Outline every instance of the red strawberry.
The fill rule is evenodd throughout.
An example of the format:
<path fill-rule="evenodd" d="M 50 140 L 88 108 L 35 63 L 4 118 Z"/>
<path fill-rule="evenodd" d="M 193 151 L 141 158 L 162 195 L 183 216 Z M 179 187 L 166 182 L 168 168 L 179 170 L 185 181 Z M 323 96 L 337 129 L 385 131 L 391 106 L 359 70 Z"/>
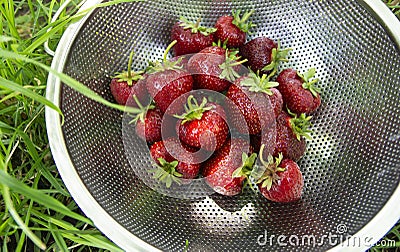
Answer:
<path fill-rule="evenodd" d="M 277 116 L 281 113 L 283 106 L 283 99 L 281 94 L 277 88 L 270 88 L 270 90 L 272 93 L 273 94 L 269 96 L 270 100 L 272 106 L 274 111 L 275 117 L 279 117 Z"/>
<path fill-rule="evenodd" d="M 177 43 L 174 47 L 175 56 L 196 53 L 207 47 L 211 46 L 213 42 L 214 38 L 212 33 L 217 30 L 214 28 L 207 28 L 200 25 L 200 19 L 198 19 L 196 23 L 190 23 L 185 17 L 181 17 L 179 22 L 175 23 L 172 29 L 171 34 L 171 40 L 177 40 Z"/>
<path fill-rule="evenodd" d="M 292 69 L 286 69 L 281 72 L 277 78 L 279 84 L 278 88 L 282 95 L 284 102 L 289 110 L 297 114 L 306 113 L 306 114 L 314 112 L 321 104 L 321 98 L 319 94 L 320 90 L 313 85 L 319 80 L 317 79 L 310 80 L 315 74 L 315 68 L 311 68 L 307 73 L 301 74 L 296 71 Z"/>
<path fill-rule="evenodd" d="M 291 113 L 291 116 L 283 110 L 282 113 L 277 117 L 276 122 L 276 132 L 272 131 L 265 131 L 261 139 L 261 144 L 266 144 L 267 146 L 271 146 L 271 135 L 276 135 L 276 141 L 275 148 L 273 153 L 274 157 L 278 155 L 278 153 L 282 153 L 284 158 L 287 158 L 296 161 L 300 159 L 304 154 L 306 149 L 306 145 L 305 138 L 311 139 L 309 134 L 311 131 L 307 128 L 311 125 L 310 122 L 311 116 L 306 117 L 305 114 L 301 114 L 299 118 L 296 114 Z M 269 154 L 272 152 L 266 153 L 263 154 Z"/>
<path fill-rule="evenodd" d="M 237 11 L 232 11 L 232 16 L 223 16 L 219 18 L 216 22 L 215 27 L 217 29 L 214 35 L 216 39 L 222 41 L 226 41 L 227 46 L 230 48 L 237 48 L 241 46 L 245 43 L 246 39 L 246 33 L 248 33 L 251 28 L 256 26 L 250 22 L 247 22 L 250 17 L 254 12 L 254 10 L 247 12 L 240 18 L 240 10 Z"/>
<path fill-rule="evenodd" d="M 202 175 L 204 176 L 206 181 L 213 190 L 223 195 L 231 196 L 239 194 L 242 190 L 244 182 L 251 173 L 257 155 L 254 153 L 249 157 L 248 155 L 253 152 L 252 148 L 247 141 L 237 138 L 227 140 L 225 144 L 220 149 L 214 153 L 212 157 L 204 163 Z"/>
<path fill-rule="evenodd" d="M 185 107 L 186 113 L 176 117 L 182 119 L 177 122 L 177 124 L 180 140 L 190 146 L 203 149 L 209 151 L 213 151 L 218 149 L 223 145 L 227 138 L 229 130 L 226 120 L 225 110 L 219 105 L 215 103 L 208 103 L 206 98 L 204 97 L 200 106 L 192 94 L 188 98 L 187 106 Z"/>
<path fill-rule="evenodd" d="M 135 131 L 136 129 L 136 133 L 140 138 L 149 143 L 153 143 L 162 139 L 161 131 L 162 121 L 162 116 L 163 118 L 162 112 L 156 107 L 154 106 L 146 108 L 145 117 L 140 118 L 140 120 L 137 120 L 136 126 Z"/>
<path fill-rule="evenodd" d="M 262 145 L 260 152 L 260 160 L 265 170 L 264 174 L 257 180 L 258 187 L 262 195 L 266 198 L 272 201 L 277 202 L 291 202 L 299 200 L 301 196 L 304 185 L 304 180 L 301 172 L 298 165 L 293 160 L 287 159 L 283 159 L 282 154 L 279 154 L 278 158 L 275 158 L 275 163 L 272 156 L 268 156 L 268 162 L 264 162 L 262 155 L 263 147 Z"/>
<path fill-rule="evenodd" d="M 236 80 L 234 84 L 230 86 L 226 95 L 231 100 L 229 112 L 230 112 L 230 118 L 233 124 L 238 131 L 243 134 L 249 133 L 250 134 L 258 134 L 264 129 L 268 128 L 275 120 L 274 110 L 271 104 L 269 96 L 273 94 L 270 88 L 277 86 L 278 82 L 270 82 L 265 74 L 261 78 L 252 72 L 247 76 L 241 77 Z M 242 116 L 244 117 L 246 124 L 243 123 Z M 234 104 L 236 107 L 231 107 Z"/>
<path fill-rule="evenodd" d="M 118 104 L 123 105 L 135 106 L 135 104 L 131 102 L 130 98 L 134 95 L 136 95 L 140 101 L 140 102 L 145 103 L 147 100 L 147 93 L 145 85 L 144 77 L 142 75 L 145 71 L 132 72 L 131 69 L 132 59 L 133 55 L 133 51 L 132 51 L 129 58 L 127 71 L 119 73 L 114 77 L 112 79 L 110 85 L 110 90 L 115 100 Z M 129 102 L 129 104 L 126 103 Z"/>
<path fill-rule="evenodd" d="M 256 72 L 260 71 L 260 73 L 265 74 L 269 74 L 274 75 L 277 71 L 279 62 L 287 62 L 286 58 L 290 48 L 286 49 L 281 49 L 279 44 L 272 40 L 266 37 L 258 37 L 248 42 L 239 48 L 239 52 L 242 57 L 249 60 L 244 64 L 251 68 L 252 71 Z"/>
<path fill-rule="evenodd" d="M 193 86 L 193 79 L 190 73 L 182 69 L 182 66 L 179 66 L 179 60 L 174 62 L 169 61 L 166 59 L 168 52 L 176 42 L 176 40 L 169 45 L 164 54 L 163 61 L 154 63 L 154 66 L 151 67 L 149 71 L 150 72 L 146 80 L 146 86 L 149 93 L 160 110 L 164 113 L 173 101 L 180 96 L 192 90 Z M 177 112 L 172 109 L 171 112 L 173 113 Z"/>
<path fill-rule="evenodd" d="M 155 170 L 151 170 L 151 172 L 155 172 L 155 178 L 160 179 L 160 181 L 166 182 L 167 187 L 170 187 L 173 181 L 179 184 L 181 182 L 179 178 L 189 179 L 193 179 L 197 177 L 199 173 L 201 165 L 200 163 L 196 162 L 191 154 L 197 151 L 197 149 L 188 146 L 181 143 L 178 139 L 173 138 L 169 138 L 164 141 L 159 141 L 154 143 L 150 148 L 150 153 L 153 159 L 156 161 L 157 167 Z M 168 151 L 166 147 L 166 146 L 168 146 Z"/>
<path fill-rule="evenodd" d="M 196 89 L 207 89 L 220 92 L 226 90 L 239 75 L 237 72 L 238 68 L 244 61 L 237 62 L 236 52 L 231 52 L 228 50 L 218 46 L 212 46 L 204 49 L 190 58 L 188 64 L 188 69 L 193 75 Z"/>

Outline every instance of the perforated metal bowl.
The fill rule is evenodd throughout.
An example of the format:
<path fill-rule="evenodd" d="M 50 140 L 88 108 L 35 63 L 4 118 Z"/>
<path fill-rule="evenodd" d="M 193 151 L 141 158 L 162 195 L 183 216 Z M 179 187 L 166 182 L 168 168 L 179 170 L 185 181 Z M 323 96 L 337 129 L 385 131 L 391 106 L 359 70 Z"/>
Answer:
<path fill-rule="evenodd" d="M 188 200 L 165 196 L 149 188 L 134 173 L 125 152 L 122 137 L 122 113 L 94 102 L 63 84 L 51 73 L 48 80 L 47 97 L 62 108 L 66 124 L 61 125 L 59 115 L 50 109 L 46 110 L 47 126 L 52 152 L 63 180 L 80 207 L 110 239 L 127 251 L 148 251 L 156 249 L 181 252 L 189 241 L 189 251 L 311 251 L 350 249 L 364 250 L 380 239 L 400 217 L 400 126 L 400 24 L 380 0 L 330 0 L 316 1 L 303 0 L 227 1 L 222 0 L 194 1 L 149 1 L 125 3 L 95 10 L 79 22 L 70 26 L 62 37 L 52 67 L 77 79 L 107 99 L 112 100 L 108 84 L 112 75 L 126 66 L 130 50 L 135 49 L 134 69 L 146 68 L 148 60 L 160 59 L 169 40 L 169 30 L 181 15 L 193 20 L 201 17 L 204 24 L 211 26 L 220 15 L 230 13 L 231 9 L 256 10 L 251 20 L 258 25 L 249 38 L 265 35 L 280 41 L 283 47 L 291 47 L 290 61 L 280 67 L 293 67 L 303 71 L 315 66 L 322 91 L 323 105 L 313 117 L 313 141 L 308 141 L 307 152 L 299 164 L 306 180 L 302 201 L 290 204 L 278 204 L 270 202 L 259 195 L 247 191 L 240 196 L 226 197 L 215 194 L 200 199 Z M 141 141 L 133 152 L 136 166 L 145 168 L 150 165 Z M 88 1 L 82 9 L 95 5 L 96 1 Z"/>

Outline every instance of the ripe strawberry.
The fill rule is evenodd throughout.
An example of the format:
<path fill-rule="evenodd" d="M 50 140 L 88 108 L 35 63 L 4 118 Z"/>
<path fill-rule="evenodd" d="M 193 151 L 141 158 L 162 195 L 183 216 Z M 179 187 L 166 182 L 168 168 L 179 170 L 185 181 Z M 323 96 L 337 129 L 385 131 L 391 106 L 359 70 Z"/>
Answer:
<path fill-rule="evenodd" d="M 252 134 L 259 134 L 264 129 L 268 128 L 275 120 L 275 116 L 273 108 L 270 102 L 270 96 L 274 94 L 270 89 L 277 86 L 278 82 L 270 82 L 265 74 L 261 78 L 252 72 L 248 75 L 237 79 L 234 84 L 230 86 L 226 95 L 233 103 L 228 104 L 230 105 L 229 113 L 231 121 L 240 133 L 245 134 L 247 133 Z M 246 124 L 243 123 L 242 116 L 244 117 Z M 234 103 L 235 107 L 232 107 Z"/>
<path fill-rule="evenodd" d="M 270 88 L 270 90 L 272 93 L 273 94 L 269 96 L 271 104 L 273 108 L 275 116 L 275 119 L 281 113 L 283 106 L 283 99 L 281 94 L 277 88 Z"/>
<path fill-rule="evenodd" d="M 161 111 L 157 107 L 153 106 L 149 106 L 146 110 L 144 118 L 143 116 L 136 122 L 136 126 L 135 130 L 137 135 L 143 140 L 149 143 L 153 143 L 162 139 L 161 130 L 162 122 L 162 118 L 163 116 Z"/>
<path fill-rule="evenodd" d="M 271 138 L 271 134 L 276 136 L 276 141 L 275 148 L 273 153 L 274 157 L 278 155 L 278 153 L 282 153 L 284 158 L 287 158 L 296 161 L 300 159 L 304 154 L 306 149 L 306 145 L 305 138 L 311 139 L 309 134 L 311 131 L 307 128 L 311 125 L 310 122 L 311 116 L 306 117 L 305 114 L 301 114 L 299 118 L 294 112 L 289 114 L 282 110 L 282 113 L 277 117 L 276 122 L 276 132 L 272 131 L 265 131 L 261 139 L 261 144 L 265 144 L 270 147 Z"/>
<path fill-rule="evenodd" d="M 171 31 L 171 40 L 177 40 L 177 43 L 174 47 L 174 52 L 176 56 L 187 54 L 197 53 L 203 49 L 212 45 L 214 39 L 213 34 L 216 30 L 215 28 L 207 28 L 200 25 L 200 19 L 198 19 L 196 23 L 189 22 L 185 17 L 181 17 L 179 22 L 175 23 Z"/>
<path fill-rule="evenodd" d="M 236 53 L 218 46 L 212 46 L 204 49 L 190 58 L 188 64 L 188 69 L 193 75 L 196 89 L 207 89 L 220 92 L 226 90 L 239 75 L 237 72 L 238 68 L 244 61 L 237 61 Z"/>
<path fill-rule="evenodd" d="M 268 199 L 275 202 L 291 202 L 299 200 L 301 196 L 304 185 L 304 180 L 301 172 L 298 165 L 293 160 L 287 159 L 283 159 L 282 154 L 278 154 L 278 158 L 275 158 L 275 163 L 272 156 L 268 156 L 268 162 L 265 162 L 262 157 L 262 152 L 263 147 L 261 147 L 260 154 L 260 160 L 265 170 L 264 174 L 258 179 L 257 184 L 260 191 L 263 196 Z"/>
<path fill-rule="evenodd" d="M 181 143 L 178 139 L 174 138 L 168 138 L 167 140 L 155 142 L 150 148 L 151 157 L 155 160 L 157 165 L 156 169 L 149 171 L 155 173 L 155 178 L 165 182 L 167 187 L 171 186 L 172 182 L 175 182 L 179 184 L 183 182 L 178 178 L 189 179 L 193 179 L 197 177 L 199 173 L 201 165 L 200 163 L 196 162 L 191 154 L 198 150 Z M 168 151 L 166 147 L 166 146 L 168 146 Z"/>
<path fill-rule="evenodd" d="M 239 194 L 242 190 L 245 181 L 251 173 L 256 159 L 256 154 L 254 153 L 248 156 L 253 151 L 252 148 L 247 141 L 237 138 L 232 139 L 228 139 L 220 149 L 213 154 L 211 158 L 204 163 L 202 175 L 204 176 L 206 181 L 211 188 L 218 193 L 224 195 L 231 196 Z"/>
<path fill-rule="evenodd" d="M 241 18 L 240 15 L 240 10 L 236 11 L 232 11 L 232 16 L 223 16 L 219 18 L 216 22 L 215 27 L 217 29 L 214 35 L 216 39 L 222 41 L 226 41 L 227 47 L 232 48 L 238 48 L 244 44 L 246 40 L 246 33 L 248 33 L 251 28 L 256 26 L 250 22 L 247 22 L 250 17 L 254 12 L 254 10 L 249 12 L 245 12 Z"/>
<path fill-rule="evenodd" d="M 193 86 L 193 79 L 190 73 L 182 69 L 182 66 L 179 66 L 180 61 L 178 60 L 174 62 L 169 61 L 166 59 L 169 51 L 176 43 L 174 40 L 168 47 L 165 52 L 163 57 L 163 61 L 154 63 L 152 67 L 149 70 L 149 74 L 146 80 L 146 86 L 149 93 L 160 110 L 164 113 L 172 102 L 181 95 L 186 93 L 192 90 Z M 168 110 L 175 114 L 176 111 L 172 110 Z"/>
<path fill-rule="evenodd" d="M 242 57 L 248 60 L 245 64 L 253 71 L 256 72 L 260 71 L 261 74 L 268 74 L 273 75 L 277 72 L 278 68 L 279 62 L 287 62 L 287 56 L 290 48 L 286 49 L 281 49 L 279 44 L 272 40 L 267 37 L 258 37 L 248 42 L 239 48 L 239 52 Z"/>
<path fill-rule="evenodd" d="M 306 114 L 314 112 L 321 104 L 321 98 L 319 94 L 320 90 L 313 85 L 319 80 L 317 79 L 310 80 L 315 74 L 315 68 L 311 68 L 310 70 L 303 74 L 301 74 L 296 71 L 292 69 L 285 69 L 278 75 L 277 80 L 279 84 L 278 90 L 281 92 L 284 102 L 289 110 L 297 114 L 306 113 Z"/>
<path fill-rule="evenodd" d="M 190 95 L 185 109 L 185 113 L 176 117 L 180 119 L 177 123 L 178 131 L 180 140 L 190 146 L 204 149 L 208 151 L 213 151 L 218 149 L 223 145 L 227 138 L 229 130 L 226 120 L 225 110 L 219 105 L 215 103 L 207 102 L 207 98 L 203 98 L 202 103 L 199 105 L 193 95 Z"/>
<path fill-rule="evenodd" d="M 143 75 L 144 71 L 132 72 L 131 69 L 133 55 L 133 51 L 132 51 L 129 58 L 127 71 L 119 73 L 114 77 L 112 79 L 110 85 L 110 89 L 111 93 L 115 100 L 118 104 L 123 105 L 136 106 L 134 103 L 130 104 L 132 100 L 130 98 L 134 95 L 136 95 L 140 101 L 140 102 L 145 103 L 147 100 L 147 93 L 145 85 L 144 77 Z M 129 102 L 129 104 L 126 103 Z"/>

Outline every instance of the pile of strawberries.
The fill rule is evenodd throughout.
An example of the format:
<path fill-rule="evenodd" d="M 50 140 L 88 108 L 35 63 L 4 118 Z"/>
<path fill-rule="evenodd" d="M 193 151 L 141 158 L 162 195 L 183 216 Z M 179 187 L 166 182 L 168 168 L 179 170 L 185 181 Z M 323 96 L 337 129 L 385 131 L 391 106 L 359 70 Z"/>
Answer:
<path fill-rule="evenodd" d="M 148 68 L 138 72 L 131 72 L 132 52 L 127 71 L 119 74 L 113 78 L 110 85 L 111 91 L 117 103 L 131 106 L 136 112 L 133 121 L 137 135 L 148 143 L 152 158 L 155 163 L 155 169 L 150 170 L 154 177 L 170 187 L 172 183 L 187 183 L 192 179 L 203 178 L 215 192 L 229 196 L 240 194 L 245 185 L 255 183 L 263 196 L 270 200 L 278 202 L 291 202 L 301 198 L 304 181 L 300 169 L 296 162 L 304 155 L 306 148 L 305 138 L 310 138 L 310 116 L 321 104 L 320 91 L 314 86 L 318 79 L 314 79 L 315 69 L 302 73 L 292 69 L 286 69 L 278 73 L 279 62 L 286 62 L 290 49 L 282 49 L 278 43 L 267 37 L 258 37 L 246 42 L 247 34 L 255 25 L 249 21 L 253 11 L 243 13 L 236 11 L 229 15 L 220 17 L 213 28 L 202 27 L 199 21 L 192 23 L 182 17 L 171 29 L 171 42 L 165 52 L 162 60 L 150 63 Z M 214 99 L 207 96 L 205 90 L 221 93 L 225 99 Z M 167 56 L 171 48 L 175 57 L 168 60 Z"/>

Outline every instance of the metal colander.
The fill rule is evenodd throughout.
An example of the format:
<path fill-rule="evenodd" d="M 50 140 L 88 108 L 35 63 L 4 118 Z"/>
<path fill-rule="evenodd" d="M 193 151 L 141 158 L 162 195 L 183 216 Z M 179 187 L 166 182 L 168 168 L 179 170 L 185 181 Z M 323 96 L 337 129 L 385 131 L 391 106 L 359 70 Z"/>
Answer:
<path fill-rule="evenodd" d="M 305 180 L 305 185 L 302 200 L 288 204 L 273 203 L 249 190 L 238 196 L 226 197 L 216 194 L 194 199 L 182 199 L 166 196 L 151 189 L 136 175 L 132 167 L 146 169 L 151 166 L 147 146 L 140 141 L 132 141 L 129 160 L 123 142 L 122 125 L 123 113 L 92 101 L 59 81 L 54 75 L 49 75 L 47 97 L 62 108 L 66 122 L 61 126 L 59 115 L 50 109 L 46 111 L 48 133 L 53 154 L 61 175 L 72 195 L 82 209 L 107 236 L 127 251 L 146 250 L 182 251 L 188 245 L 188 251 L 315 251 L 348 249 L 363 250 L 377 242 L 400 217 L 398 205 L 400 198 L 400 24 L 380 0 L 326 0 L 320 1 L 300 0 L 296 1 L 278 0 L 249 1 L 245 0 L 165 1 L 149 0 L 135 3 L 124 3 L 96 9 L 79 22 L 70 26 L 65 33 L 57 49 L 53 67 L 77 79 L 110 101 L 109 80 L 116 72 L 126 68 L 129 54 L 134 48 L 133 69 L 144 69 L 148 61 L 160 59 L 169 41 L 169 31 L 180 15 L 194 21 L 201 16 L 203 25 L 212 26 L 219 16 L 230 13 L 232 9 L 256 10 L 250 21 L 258 25 L 248 39 L 264 35 L 279 41 L 283 47 L 291 47 L 290 62 L 282 64 L 280 68 L 293 67 L 301 71 L 316 67 L 323 103 L 313 118 L 312 141 L 307 140 L 307 152 L 299 163 Z M 89 1 L 82 8 L 88 8 L 97 2 Z"/>

